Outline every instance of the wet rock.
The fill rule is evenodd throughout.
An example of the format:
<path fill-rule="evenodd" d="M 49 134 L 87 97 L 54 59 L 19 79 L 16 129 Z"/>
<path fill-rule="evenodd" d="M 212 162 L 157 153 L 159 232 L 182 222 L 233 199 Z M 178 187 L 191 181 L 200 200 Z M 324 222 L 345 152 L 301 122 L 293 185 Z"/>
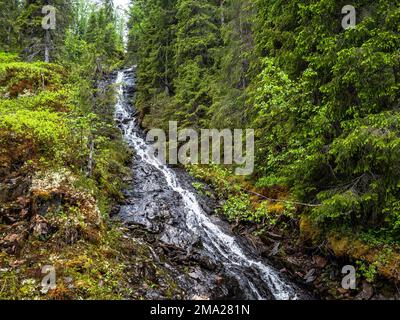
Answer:
<path fill-rule="evenodd" d="M 362 284 L 362 291 L 354 298 L 357 300 L 370 300 L 374 293 L 374 291 L 372 285 L 365 281 L 363 281 Z"/>
<path fill-rule="evenodd" d="M 113 217 L 117 215 L 120 211 L 121 207 L 119 206 L 114 206 L 111 208 L 110 215 L 112 217 Z"/>
<path fill-rule="evenodd" d="M 301 267 L 301 265 L 299 261 L 295 258 L 291 256 L 288 256 L 290 257 L 286 257 L 288 258 L 286 259 L 288 263 L 296 267 Z"/>
<path fill-rule="evenodd" d="M 210 297 L 205 295 L 195 295 L 191 297 L 191 300 L 200 301 L 205 301 L 210 300 Z"/>
<path fill-rule="evenodd" d="M 202 208 L 207 214 L 212 215 L 210 214 L 214 213 L 214 209 L 206 204 L 204 204 L 206 203 L 202 204 Z"/>
<path fill-rule="evenodd" d="M 336 290 L 341 294 L 344 295 L 349 293 L 349 290 L 341 287 Z"/>
<path fill-rule="evenodd" d="M 0 246 L 4 248 L 7 253 L 12 254 L 16 254 L 22 247 L 29 234 L 27 230 L 27 226 L 23 223 L 17 223 L 12 226 L 11 226 L 9 230 L 12 231 L 6 235 L 0 242 Z"/>
<path fill-rule="evenodd" d="M 262 235 L 261 234 L 260 239 L 265 246 L 271 246 L 275 244 L 276 242 L 276 241 L 264 235 Z M 264 255 L 267 256 L 268 256 L 268 252 L 267 254 Z"/>
<path fill-rule="evenodd" d="M 300 272 L 301 271 L 296 271 L 295 273 L 298 277 L 303 278 L 305 277 L 304 273 Z"/>
<path fill-rule="evenodd" d="M 6 237 L 4 237 L 3 241 L 7 243 L 11 243 L 17 241 L 19 239 L 19 235 L 17 234 L 11 234 L 7 235 Z"/>
<path fill-rule="evenodd" d="M 25 264 L 28 261 L 25 259 L 22 259 L 18 260 L 14 260 L 14 261 L 10 263 L 10 267 L 15 268 L 17 268 Z"/>
<path fill-rule="evenodd" d="M 319 268 L 321 269 L 325 268 L 325 267 L 327 264 L 327 260 L 324 258 L 320 256 L 314 256 L 313 259 L 314 264 Z"/>
<path fill-rule="evenodd" d="M 161 293 L 155 290 L 152 290 L 147 287 L 146 290 L 146 299 L 151 300 L 162 300 L 166 298 L 159 294 Z"/>
<path fill-rule="evenodd" d="M 198 261 L 199 265 L 205 269 L 211 271 L 215 271 L 218 267 L 218 266 L 212 259 L 205 256 L 201 256 L 201 257 Z"/>
<path fill-rule="evenodd" d="M 165 243 L 174 245 L 177 247 L 182 248 L 186 248 L 192 244 L 196 239 L 193 235 L 186 230 L 185 229 L 181 229 L 177 227 L 166 225 L 161 237 L 160 238 L 161 241 Z"/>
<path fill-rule="evenodd" d="M 32 217 L 30 229 L 33 231 L 33 235 L 37 237 L 42 237 L 46 236 L 50 234 L 51 228 L 47 221 L 42 217 L 38 215 L 33 218 Z"/>
<path fill-rule="evenodd" d="M 305 282 L 306 280 L 306 283 L 310 283 L 314 281 L 316 278 L 316 271 L 315 269 L 311 269 L 311 271 L 310 269 L 304 277 Z"/>
<path fill-rule="evenodd" d="M 223 284 L 223 279 L 224 281 L 223 277 L 222 277 L 219 275 L 218 274 L 215 278 L 215 282 L 217 286 L 219 286 Z"/>
<path fill-rule="evenodd" d="M 198 269 L 192 272 L 188 273 L 188 277 L 189 276 L 194 279 L 199 279 L 203 276 L 202 272 Z"/>
<path fill-rule="evenodd" d="M 19 176 L 21 177 L 14 178 L 9 180 L 2 183 L 0 183 L 0 203 L 4 203 L 12 201 L 14 201 L 18 198 L 27 194 L 30 187 L 31 181 L 30 177 Z"/>
<path fill-rule="evenodd" d="M 271 256 L 275 256 L 279 251 L 279 248 L 281 243 L 279 242 L 275 243 L 275 244 L 272 250 L 269 255 Z"/>
<path fill-rule="evenodd" d="M 22 209 L 20 206 L 10 205 L 0 204 L 0 222 L 9 225 L 13 224 L 20 220 L 19 217 L 19 213 L 20 213 Z"/>
<path fill-rule="evenodd" d="M 60 212 L 62 207 L 62 194 L 58 192 L 52 192 L 44 196 L 42 195 L 39 196 L 35 196 L 34 201 L 33 208 L 34 212 L 42 216 L 44 216 L 49 212 Z"/>

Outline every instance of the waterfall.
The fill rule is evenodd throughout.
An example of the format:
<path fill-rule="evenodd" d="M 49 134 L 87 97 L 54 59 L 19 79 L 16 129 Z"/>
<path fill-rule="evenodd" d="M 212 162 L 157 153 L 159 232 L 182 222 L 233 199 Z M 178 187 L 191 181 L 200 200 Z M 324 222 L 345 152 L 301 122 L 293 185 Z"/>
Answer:
<path fill-rule="evenodd" d="M 184 205 L 184 224 L 187 233 L 200 238 L 203 247 L 210 255 L 215 257 L 222 264 L 224 269 L 236 278 L 241 285 L 241 290 L 248 292 L 247 296 L 252 299 L 268 299 L 264 290 L 259 289 L 260 285 L 267 287 L 272 298 L 281 300 L 298 299 L 299 289 L 288 281 L 275 269 L 262 260 L 250 256 L 234 236 L 229 234 L 216 224 L 212 220 L 204 211 L 200 205 L 194 193 L 183 187 L 174 171 L 153 156 L 152 146 L 145 141 L 136 120 L 132 115 L 134 110 L 124 94 L 124 87 L 134 86 L 134 79 L 132 75 L 126 75 L 128 71 L 132 74 L 132 70 L 118 72 L 116 82 L 118 93 L 118 100 L 115 107 L 115 117 L 123 133 L 124 138 L 135 153 L 135 157 L 149 168 L 154 173 L 163 177 L 166 182 L 165 188 L 168 188 L 179 195 Z"/>

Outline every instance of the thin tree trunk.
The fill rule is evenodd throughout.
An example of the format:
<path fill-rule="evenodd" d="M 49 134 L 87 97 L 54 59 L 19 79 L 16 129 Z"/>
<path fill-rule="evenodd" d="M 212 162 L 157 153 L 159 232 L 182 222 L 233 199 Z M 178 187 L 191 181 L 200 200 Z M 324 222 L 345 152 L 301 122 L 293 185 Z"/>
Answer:
<path fill-rule="evenodd" d="M 221 21 L 221 25 L 224 25 L 225 23 L 224 8 L 224 1 L 226 0 L 221 0 L 220 5 L 220 10 L 221 18 L 220 16 Z"/>
<path fill-rule="evenodd" d="M 168 96 L 170 95 L 169 86 L 168 76 L 169 70 L 168 66 L 169 62 L 168 49 L 167 50 L 166 48 L 165 61 L 165 74 L 164 79 L 165 87 L 165 91 Z M 166 47 L 168 48 L 169 46 L 169 42 L 167 42 L 168 44 Z"/>
<path fill-rule="evenodd" d="M 45 37 L 45 61 L 46 63 L 50 62 L 50 31 L 48 30 L 46 30 Z"/>
<path fill-rule="evenodd" d="M 7 43 L 11 48 L 11 42 L 10 44 L 11 40 L 10 38 L 12 30 L 11 26 L 10 25 L 8 29 L 7 39 Z"/>
<path fill-rule="evenodd" d="M 90 149 L 88 162 L 87 171 L 87 176 L 91 176 L 92 175 L 93 167 L 93 162 L 94 146 L 94 142 L 92 137 L 90 138 L 89 147 Z"/>

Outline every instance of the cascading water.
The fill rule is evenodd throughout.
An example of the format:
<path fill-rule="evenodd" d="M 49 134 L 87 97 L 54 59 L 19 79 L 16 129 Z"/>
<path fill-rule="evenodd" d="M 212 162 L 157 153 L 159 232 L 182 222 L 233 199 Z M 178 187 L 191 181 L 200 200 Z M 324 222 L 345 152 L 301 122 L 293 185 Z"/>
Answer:
<path fill-rule="evenodd" d="M 307 298 L 306 294 L 283 278 L 276 270 L 256 257 L 232 235 L 221 227 L 219 221 L 214 221 L 206 214 L 193 192 L 183 187 L 174 171 L 154 157 L 152 147 L 143 139 L 143 135 L 133 114 L 133 110 L 126 93 L 134 87 L 134 78 L 133 69 L 118 72 L 116 82 L 118 89 L 118 99 L 115 109 L 115 117 L 128 144 L 135 150 L 135 181 L 131 195 L 132 200 L 121 208 L 120 216 L 126 221 L 143 226 L 152 231 L 160 233 L 160 241 L 185 249 L 190 251 L 196 243 L 201 243 L 200 255 L 206 256 L 213 260 L 219 267 L 219 272 L 236 281 L 242 296 L 237 298 L 258 299 L 290 299 Z M 211 278 L 209 270 L 204 272 L 197 282 L 201 283 L 203 278 Z M 196 291 L 196 286 L 192 286 L 192 290 Z"/>

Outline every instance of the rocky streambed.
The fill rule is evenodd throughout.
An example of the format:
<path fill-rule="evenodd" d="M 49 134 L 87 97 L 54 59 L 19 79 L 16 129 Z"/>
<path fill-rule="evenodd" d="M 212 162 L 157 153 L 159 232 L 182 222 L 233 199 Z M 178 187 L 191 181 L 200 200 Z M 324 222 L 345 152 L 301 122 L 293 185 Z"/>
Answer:
<path fill-rule="evenodd" d="M 118 90 L 118 100 L 115 107 L 115 119 L 127 142 L 133 150 L 132 169 L 134 177 L 126 191 L 126 202 L 121 206 L 117 216 L 134 231 L 136 237 L 139 233 L 143 241 L 147 241 L 152 249 L 153 259 L 163 264 L 164 268 L 168 269 L 184 292 L 181 298 L 192 299 L 310 299 L 309 294 L 294 284 L 257 253 L 248 241 L 232 234 L 228 225 L 217 217 L 209 215 L 213 209 L 213 204 L 211 199 L 198 195 L 191 186 L 190 177 L 185 173 L 168 167 L 152 156 L 151 145 L 146 143 L 143 132 L 138 124 L 135 109 L 131 102 L 135 88 L 135 77 L 134 68 L 118 72 L 116 83 Z"/>

